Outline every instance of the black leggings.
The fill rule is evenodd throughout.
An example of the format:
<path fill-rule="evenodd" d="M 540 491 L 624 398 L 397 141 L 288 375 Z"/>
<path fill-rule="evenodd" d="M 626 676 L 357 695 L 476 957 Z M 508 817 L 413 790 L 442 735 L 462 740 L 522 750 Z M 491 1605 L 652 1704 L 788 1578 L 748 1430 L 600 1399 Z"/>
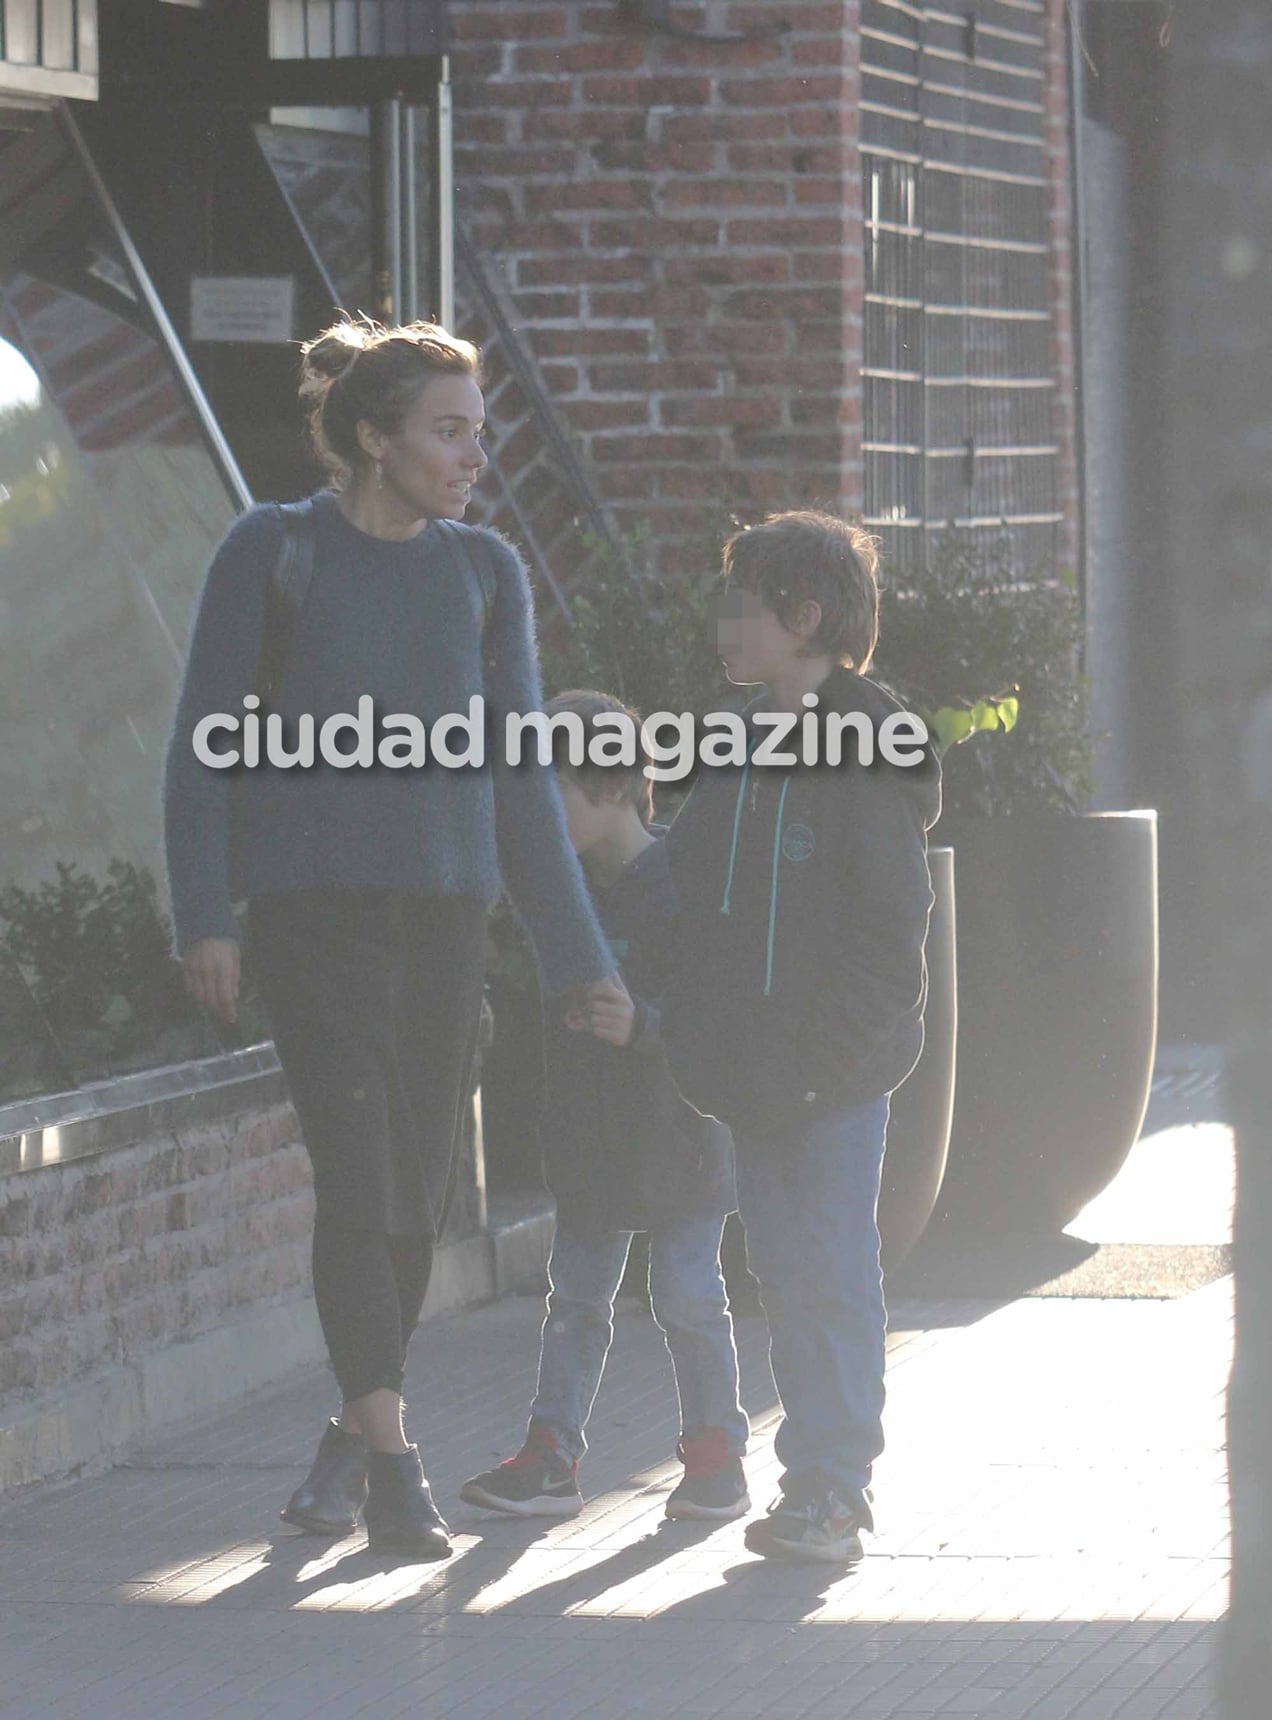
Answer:
<path fill-rule="evenodd" d="M 468 1092 L 484 972 L 485 912 L 480 900 L 377 890 L 312 890 L 255 899 L 250 913 L 255 970 L 313 1166 L 317 1213 L 313 1254 L 315 1296 L 334 1371 L 347 1400 L 384 1388 L 401 1391 L 406 1348 L 420 1316 Z"/>
<path fill-rule="evenodd" d="M 432 1267 L 433 1241 L 426 1235 L 386 1235 L 350 1226 L 320 1216 L 313 1235 L 313 1274 L 316 1304 L 331 1362 L 344 1399 L 351 1402 L 381 1388 L 401 1393 L 407 1348 L 418 1322 Z"/>

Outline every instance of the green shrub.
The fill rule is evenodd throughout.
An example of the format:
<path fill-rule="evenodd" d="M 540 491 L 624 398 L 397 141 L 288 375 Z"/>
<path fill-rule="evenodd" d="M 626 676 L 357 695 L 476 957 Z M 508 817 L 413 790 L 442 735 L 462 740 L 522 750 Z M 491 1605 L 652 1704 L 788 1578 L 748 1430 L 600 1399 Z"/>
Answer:
<path fill-rule="evenodd" d="M 720 546 L 735 524 L 722 508 L 718 535 L 703 537 L 701 574 L 684 579 L 666 580 L 647 568 L 648 528 L 629 534 L 616 554 L 597 539 L 588 539 L 599 573 L 567 601 L 573 627 L 543 644 L 542 659 L 544 687 L 550 695 L 571 688 L 590 687 L 617 697 L 644 716 L 659 710 L 704 712 L 738 701 L 719 664 L 710 612 L 711 599 L 719 580 Z"/>
<path fill-rule="evenodd" d="M 1033 810 L 1081 810 L 1089 794 L 1092 750 L 1087 718 L 1087 686 L 1079 667 L 1082 632 L 1081 608 L 1073 580 L 1041 574 L 1023 577 L 1007 564 L 960 539 L 941 544 L 927 570 L 885 587 L 881 599 L 881 632 L 875 672 L 908 706 L 925 714 L 1016 698 L 1018 717 L 1009 733 L 976 733 L 943 753 L 944 805 L 949 812 L 1002 815 Z"/>

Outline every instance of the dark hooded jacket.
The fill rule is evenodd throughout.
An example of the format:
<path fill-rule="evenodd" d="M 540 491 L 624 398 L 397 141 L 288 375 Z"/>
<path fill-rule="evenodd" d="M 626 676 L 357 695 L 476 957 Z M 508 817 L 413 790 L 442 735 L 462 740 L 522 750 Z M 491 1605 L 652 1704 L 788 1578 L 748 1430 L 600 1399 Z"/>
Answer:
<path fill-rule="evenodd" d="M 638 1011 L 630 1045 L 619 1049 L 563 1025 L 558 1000 L 545 998 L 546 1095 L 541 1133 L 545 1177 L 563 1221 L 583 1229 L 645 1230 L 698 1220 L 723 1219 L 734 1206 L 732 1142 L 726 1127 L 697 1113 L 678 1093 L 667 1068 L 660 1026 L 660 1008 L 674 927 L 674 904 L 664 840 L 649 845 L 608 887 L 593 887 L 594 906 Z"/>
<path fill-rule="evenodd" d="M 853 729 L 844 730 L 841 765 L 705 766 L 669 834 L 668 851 L 679 907 L 675 969 L 664 998 L 663 1029 L 672 1073 L 682 1094 L 700 1111 L 749 1134 L 781 1130 L 835 1110 L 868 1102 L 896 1088 L 914 1066 L 922 1047 L 926 978 L 924 943 L 932 899 L 925 836 L 940 812 L 939 763 L 929 747 L 915 766 L 902 768 L 877 756 L 869 767 L 859 762 Z M 877 727 L 901 706 L 882 686 L 847 669 L 835 669 L 817 690 L 823 759 L 828 712 L 863 713 Z M 743 713 L 756 743 L 755 715 L 768 707 L 763 695 Z"/>

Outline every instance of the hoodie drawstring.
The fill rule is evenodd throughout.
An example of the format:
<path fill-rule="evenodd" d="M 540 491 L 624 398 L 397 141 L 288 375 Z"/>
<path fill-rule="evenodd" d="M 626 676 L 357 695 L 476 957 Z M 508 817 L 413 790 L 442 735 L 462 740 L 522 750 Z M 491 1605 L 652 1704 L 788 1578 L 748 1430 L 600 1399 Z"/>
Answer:
<path fill-rule="evenodd" d="M 721 905 L 720 912 L 727 915 L 730 911 L 730 901 L 744 800 L 750 768 L 749 753 L 741 774 L 736 805 L 724 896 Z"/>
<path fill-rule="evenodd" d="M 767 997 L 771 992 L 774 956 L 775 931 L 781 856 L 781 847 L 784 806 L 791 779 L 787 777 L 783 784 L 776 814 L 769 918 L 766 957 L 766 975 L 763 993 Z"/>

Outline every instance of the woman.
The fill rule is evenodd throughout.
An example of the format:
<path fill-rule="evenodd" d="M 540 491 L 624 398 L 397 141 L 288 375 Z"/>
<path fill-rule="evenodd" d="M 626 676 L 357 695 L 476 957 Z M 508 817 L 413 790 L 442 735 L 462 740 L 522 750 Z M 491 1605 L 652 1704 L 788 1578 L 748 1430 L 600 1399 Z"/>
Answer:
<path fill-rule="evenodd" d="M 214 559 L 199 607 L 168 759 L 165 802 L 168 861 L 178 946 L 192 996 L 232 1022 L 239 986 L 239 937 L 232 902 L 246 898 L 252 960 L 312 1163 L 317 1207 L 313 1254 L 315 1300 L 344 1406 L 325 1432 L 311 1473 L 281 1515 L 310 1533 L 351 1533 L 363 1503 L 371 1546 L 439 1558 L 450 1554 L 449 1536 L 405 1431 L 401 1391 L 406 1351 L 424 1299 L 479 1016 L 486 912 L 504 879 L 536 942 L 549 990 L 564 992 L 607 977 L 615 966 L 592 912 L 549 768 L 337 767 L 214 769 L 195 757 L 194 729 L 211 712 L 240 717 L 257 678 L 269 587 L 285 529 L 276 507 L 251 508 L 232 527 Z M 356 712 L 365 694 L 379 713 L 412 713 L 430 727 L 483 692 L 496 736 L 505 710 L 537 710 L 541 701 L 529 580 L 515 551 L 495 533 L 457 526 L 484 465 L 478 351 L 435 325 L 341 323 L 304 347 L 301 389 L 314 445 L 333 483 L 312 499 L 313 569 L 273 705 L 291 738 L 297 716 Z"/>

